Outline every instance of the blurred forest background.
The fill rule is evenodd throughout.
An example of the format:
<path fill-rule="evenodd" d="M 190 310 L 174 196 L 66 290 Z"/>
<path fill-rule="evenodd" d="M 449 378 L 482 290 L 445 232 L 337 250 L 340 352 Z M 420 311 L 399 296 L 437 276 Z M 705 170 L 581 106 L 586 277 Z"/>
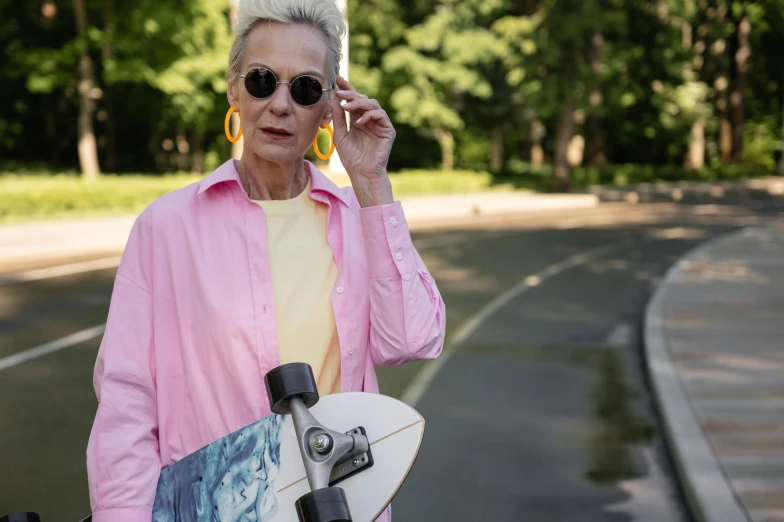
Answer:
<path fill-rule="evenodd" d="M 544 188 L 566 190 L 571 185 L 653 179 L 710 179 L 771 174 L 784 167 L 781 157 L 784 129 L 784 0 L 348 0 L 350 79 L 357 89 L 380 101 L 399 130 L 389 169 L 479 170 L 501 179 L 539 175 Z M 89 178 L 104 173 L 208 172 L 231 157 L 231 147 L 222 132 L 227 107 L 225 72 L 236 0 L 0 0 L 0 44 L 4 50 L 0 86 L 0 167 L 5 172 L 74 170 Z"/>

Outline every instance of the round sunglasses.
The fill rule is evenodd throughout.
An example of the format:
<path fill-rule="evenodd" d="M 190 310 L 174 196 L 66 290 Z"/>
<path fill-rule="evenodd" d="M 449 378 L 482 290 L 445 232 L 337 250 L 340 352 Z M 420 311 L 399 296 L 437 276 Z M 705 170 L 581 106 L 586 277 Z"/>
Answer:
<path fill-rule="evenodd" d="M 265 99 L 271 97 L 279 84 L 288 84 L 292 99 L 299 105 L 306 107 L 316 104 L 321 98 L 324 92 L 330 91 L 334 89 L 324 89 L 318 79 L 309 75 L 302 75 L 289 82 L 279 82 L 273 72 L 268 69 L 262 68 L 257 68 L 250 71 L 244 75 L 238 75 L 245 80 L 245 87 L 248 93 L 253 97 L 259 99 Z"/>

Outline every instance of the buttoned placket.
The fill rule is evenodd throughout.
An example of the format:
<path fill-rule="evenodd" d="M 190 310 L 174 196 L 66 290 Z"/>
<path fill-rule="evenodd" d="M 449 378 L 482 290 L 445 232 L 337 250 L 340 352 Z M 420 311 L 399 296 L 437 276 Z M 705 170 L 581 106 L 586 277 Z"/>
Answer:
<path fill-rule="evenodd" d="M 354 353 L 354 348 L 351 344 L 354 339 L 351 330 L 353 326 L 353 322 L 340 320 L 346 316 L 345 309 L 347 305 L 346 300 L 350 298 L 344 279 L 344 256 L 342 240 L 342 231 L 333 223 L 336 218 L 341 220 L 342 226 L 342 216 L 338 215 L 340 210 L 337 203 L 333 203 L 328 196 L 324 196 L 319 192 L 311 192 L 310 196 L 315 200 L 327 205 L 328 209 L 327 214 L 326 233 L 327 241 L 333 254 L 333 259 L 336 265 L 338 273 L 333 290 L 332 297 L 333 311 L 341 352 L 341 391 L 349 391 L 353 384 L 356 362 L 350 358 Z"/>
<path fill-rule="evenodd" d="M 243 217 L 253 304 L 254 332 L 255 346 L 261 381 L 260 386 L 265 402 L 268 402 L 263 379 L 267 372 L 279 365 L 278 341 L 274 295 L 267 243 L 266 217 L 261 206 L 251 201 L 238 181 L 237 186 L 241 194 L 236 194 Z"/>

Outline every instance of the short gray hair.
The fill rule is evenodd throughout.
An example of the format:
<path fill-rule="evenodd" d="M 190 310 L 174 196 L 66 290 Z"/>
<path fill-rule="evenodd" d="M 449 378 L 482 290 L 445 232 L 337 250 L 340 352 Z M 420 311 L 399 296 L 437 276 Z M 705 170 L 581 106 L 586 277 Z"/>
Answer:
<path fill-rule="evenodd" d="M 238 77 L 245 52 L 248 35 L 259 24 L 265 22 L 274 22 L 292 25 L 304 25 L 320 30 L 328 44 L 327 63 L 329 88 L 335 86 L 342 55 L 342 39 L 346 32 L 346 27 L 343 17 L 334 0 L 241 0 L 233 30 L 235 37 L 231 48 L 229 60 L 229 70 L 231 81 L 235 82 Z"/>

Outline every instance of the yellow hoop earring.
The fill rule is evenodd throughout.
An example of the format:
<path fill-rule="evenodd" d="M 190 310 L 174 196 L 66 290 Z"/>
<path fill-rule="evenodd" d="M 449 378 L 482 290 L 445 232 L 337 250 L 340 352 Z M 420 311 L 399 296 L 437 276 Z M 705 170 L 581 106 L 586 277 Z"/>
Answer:
<path fill-rule="evenodd" d="M 235 107 L 237 106 L 232 106 L 227 113 L 225 120 L 224 127 L 225 133 L 227 138 L 230 142 L 234 143 L 238 142 L 242 135 L 242 129 L 240 123 L 240 128 L 238 133 L 236 137 L 232 137 L 230 129 L 230 122 L 232 114 L 236 111 L 239 117 L 240 111 Z"/>
<path fill-rule="evenodd" d="M 334 133 L 330 125 L 326 124 L 321 127 L 327 130 L 330 135 L 330 139 L 331 145 L 328 153 L 325 155 L 321 153 L 318 147 L 318 133 L 313 141 L 312 145 L 315 153 L 317 157 L 323 160 L 329 159 L 334 152 L 335 148 L 334 137 Z"/>

